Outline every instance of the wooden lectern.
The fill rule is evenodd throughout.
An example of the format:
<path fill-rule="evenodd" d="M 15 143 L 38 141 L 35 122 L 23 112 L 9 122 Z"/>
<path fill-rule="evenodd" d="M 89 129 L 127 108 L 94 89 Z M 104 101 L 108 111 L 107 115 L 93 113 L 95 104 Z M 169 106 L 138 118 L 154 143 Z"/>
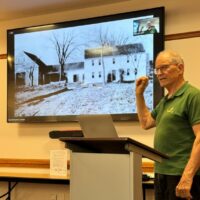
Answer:
<path fill-rule="evenodd" d="M 142 157 L 145 157 L 155 161 L 161 162 L 167 156 L 141 143 L 129 138 L 71 138 L 67 137 L 65 138 L 60 138 L 61 141 L 66 143 L 66 148 L 71 149 L 70 162 L 70 200 L 142 200 Z"/>

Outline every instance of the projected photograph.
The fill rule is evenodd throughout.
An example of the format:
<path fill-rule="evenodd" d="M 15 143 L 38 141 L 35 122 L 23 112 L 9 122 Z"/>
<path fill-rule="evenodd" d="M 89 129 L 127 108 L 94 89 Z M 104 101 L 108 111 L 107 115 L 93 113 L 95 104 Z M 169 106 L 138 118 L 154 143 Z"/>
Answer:
<path fill-rule="evenodd" d="M 155 18 L 150 18 L 140 19 L 134 20 L 133 24 L 134 28 L 133 33 L 134 35 L 149 34 L 155 34 L 160 32 L 159 22 L 159 18 L 157 17 L 153 17 Z"/>
<path fill-rule="evenodd" d="M 135 34 L 134 23 L 154 19 L 152 15 L 133 18 L 120 19 L 86 24 L 79 24 L 75 26 L 60 27 L 44 28 L 34 30 L 34 27 L 29 29 L 25 32 L 21 32 L 14 34 L 10 32 L 13 36 L 14 45 L 13 48 L 14 54 L 13 71 L 13 85 L 12 90 L 13 94 L 12 111 L 12 116 L 8 121 L 22 121 L 29 117 L 37 117 L 41 116 L 45 117 L 54 116 L 74 116 L 82 114 L 110 114 L 114 115 L 125 114 L 134 114 L 137 112 L 135 104 L 135 81 L 139 76 L 149 76 L 149 85 L 145 93 L 145 99 L 150 110 L 152 110 L 154 105 L 154 78 L 153 74 L 154 44 L 154 36 L 151 34 Z"/>

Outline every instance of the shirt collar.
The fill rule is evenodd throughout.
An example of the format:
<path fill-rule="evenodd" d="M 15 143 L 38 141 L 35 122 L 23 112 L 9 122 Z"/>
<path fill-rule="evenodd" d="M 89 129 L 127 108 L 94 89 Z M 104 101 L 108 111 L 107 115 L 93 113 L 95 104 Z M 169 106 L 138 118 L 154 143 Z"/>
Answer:
<path fill-rule="evenodd" d="M 182 87 L 178 89 L 174 94 L 175 95 L 172 95 L 169 99 L 166 94 L 165 98 L 167 100 L 168 99 L 169 100 L 182 95 L 187 89 L 189 85 L 189 84 L 190 83 L 186 82 L 181 86 Z"/>

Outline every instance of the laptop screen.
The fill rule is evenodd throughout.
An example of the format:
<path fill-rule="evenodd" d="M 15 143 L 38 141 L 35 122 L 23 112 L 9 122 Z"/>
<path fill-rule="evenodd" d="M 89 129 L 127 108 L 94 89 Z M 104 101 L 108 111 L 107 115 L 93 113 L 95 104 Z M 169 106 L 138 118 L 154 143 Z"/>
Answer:
<path fill-rule="evenodd" d="M 113 138 L 118 137 L 116 130 L 114 126 L 113 121 L 111 115 L 81 115 L 77 116 L 78 121 L 83 132 L 84 137 L 91 138 Z"/>

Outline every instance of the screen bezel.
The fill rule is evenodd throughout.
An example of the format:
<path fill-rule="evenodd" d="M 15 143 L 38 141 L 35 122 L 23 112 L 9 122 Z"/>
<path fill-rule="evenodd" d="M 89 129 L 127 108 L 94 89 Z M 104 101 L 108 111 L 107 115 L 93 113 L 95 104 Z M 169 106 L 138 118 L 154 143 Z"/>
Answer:
<path fill-rule="evenodd" d="M 54 116 L 38 116 L 30 117 L 28 116 L 24 117 L 20 117 L 14 118 L 14 94 L 15 88 L 14 81 L 14 34 L 24 33 L 32 32 L 36 31 L 47 30 L 66 27 L 71 27 L 79 25 L 90 24 L 96 23 L 104 21 L 105 22 L 119 19 L 123 19 L 133 17 L 137 17 L 142 15 L 152 15 L 155 17 L 159 17 L 160 21 L 160 33 L 154 35 L 154 61 L 156 54 L 164 49 L 164 7 L 159 7 L 150 9 L 135 11 L 110 15 L 91 18 L 63 22 L 52 24 L 44 25 L 29 27 L 20 28 L 9 30 L 7 32 L 7 55 L 8 57 L 7 62 L 8 70 L 7 77 L 8 75 L 7 83 L 8 87 L 7 88 L 7 122 L 17 122 L 15 123 L 26 122 L 30 123 L 33 122 L 68 122 L 77 121 L 76 115 Z M 155 107 L 163 96 L 164 93 L 158 82 L 157 77 L 156 79 L 154 74 L 154 89 L 153 93 L 154 95 L 153 100 L 154 104 L 153 107 Z M 138 121 L 137 113 L 130 114 L 126 114 L 120 113 L 122 114 L 111 114 L 114 121 Z M 10 33 L 15 33 L 11 35 Z"/>

